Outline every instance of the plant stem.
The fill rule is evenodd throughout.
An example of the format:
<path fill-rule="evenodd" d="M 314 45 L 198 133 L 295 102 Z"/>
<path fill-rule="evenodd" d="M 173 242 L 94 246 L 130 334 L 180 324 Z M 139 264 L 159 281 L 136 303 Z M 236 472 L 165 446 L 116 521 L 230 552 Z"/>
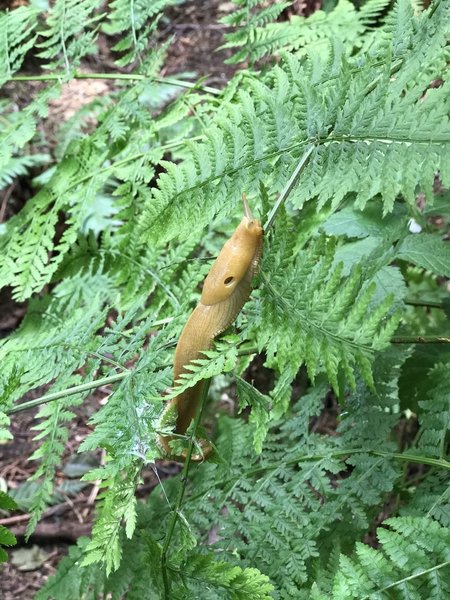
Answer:
<path fill-rule="evenodd" d="M 170 583 L 167 571 L 167 557 L 171 542 L 179 516 L 185 492 L 194 445 L 194 441 L 208 394 L 210 382 L 210 379 L 205 382 L 202 390 L 202 394 L 199 406 L 193 424 L 192 433 L 190 437 L 186 456 L 181 475 L 181 483 L 175 505 L 171 513 L 168 528 L 161 555 L 161 566 L 165 595 L 165 599 L 170 600 Z"/>
<path fill-rule="evenodd" d="M 444 307 L 442 303 L 433 301 L 426 301 L 410 299 L 406 299 L 408 300 L 405 300 L 405 304 L 413 306 L 432 308 L 444 309 Z"/>
<path fill-rule="evenodd" d="M 311 144 L 306 150 L 298 164 L 274 205 L 267 218 L 267 220 L 263 228 L 266 233 L 271 226 L 272 226 L 274 219 L 279 208 L 289 195 L 296 184 L 299 177 L 305 168 L 316 145 Z"/>
<path fill-rule="evenodd" d="M 84 80 L 88 79 L 105 80 L 114 80 L 137 81 L 149 80 L 157 83 L 171 85 L 188 89 L 197 89 L 214 95 L 218 95 L 222 92 L 217 88 L 207 86 L 203 86 L 197 83 L 190 82 L 169 77 L 165 77 L 149 76 L 138 74 L 110 73 L 85 73 L 75 72 L 71 79 Z M 36 75 L 20 75 L 11 77 L 8 81 L 63 81 L 66 77 L 66 73 L 54 73 L 56 74 Z"/>
<path fill-rule="evenodd" d="M 379 456 L 385 458 L 389 457 L 403 462 L 430 466 L 450 470 L 450 462 L 443 459 L 436 459 L 421 455 L 412 455 L 405 453 L 394 453 L 378 450 L 370 450 L 363 448 L 349 448 L 327 453 L 307 455 L 301 454 L 289 459 L 282 463 L 283 467 L 303 462 L 318 461 L 328 458 L 339 458 L 363 453 L 374 456 Z M 272 471 L 280 468 L 281 463 L 279 461 L 275 463 L 270 463 L 253 468 L 243 472 L 237 477 L 230 478 L 222 482 L 222 487 L 233 483 L 239 479 L 252 477 L 268 471 Z M 191 502 L 201 497 L 205 494 L 205 489 L 201 492 L 189 498 Z"/>
<path fill-rule="evenodd" d="M 445 344 L 450 343 L 450 337 L 438 336 L 399 336 L 391 339 L 391 343 L 398 344 Z"/>
<path fill-rule="evenodd" d="M 144 157 L 149 152 L 142 152 L 130 156 L 112 163 L 110 165 L 89 173 L 72 183 L 66 188 L 66 192 L 74 188 L 78 185 L 92 178 L 93 177 L 118 167 L 137 160 Z M 200 134 L 199 136 L 173 141 L 161 146 L 156 146 L 152 149 L 156 149 L 164 151 L 174 149 L 183 145 L 188 141 L 199 141 L 205 138 Z"/>
<path fill-rule="evenodd" d="M 75 386 L 56 392 L 45 395 L 30 401 L 19 404 L 5 411 L 8 414 L 12 414 L 27 410 L 45 403 L 63 398 L 72 395 L 100 387 L 104 385 L 116 382 L 125 378 L 131 371 L 127 370 L 120 373 L 100 379 Z"/>
<path fill-rule="evenodd" d="M 413 574 L 398 580 L 382 588 L 377 589 L 369 595 L 365 595 L 361 600 L 368 600 L 376 594 L 380 598 L 380 593 L 398 586 L 406 582 L 428 574 L 434 572 L 438 570 L 446 567 L 450 565 L 450 561 L 446 561 L 428 569 L 412 573 Z"/>

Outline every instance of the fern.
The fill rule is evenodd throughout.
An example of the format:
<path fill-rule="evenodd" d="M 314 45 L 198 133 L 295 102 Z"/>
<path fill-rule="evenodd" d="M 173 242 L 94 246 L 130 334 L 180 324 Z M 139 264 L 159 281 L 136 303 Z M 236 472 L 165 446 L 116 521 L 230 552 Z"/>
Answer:
<path fill-rule="evenodd" d="M 36 132 L 36 126 L 38 120 L 46 117 L 48 113 L 48 103 L 57 96 L 59 90 L 59 86 L 53 86 L 45 89 L 37 96 L 35 100 L 18 113 L 12 111 L 1 118 L 7 121 L 1 131 L 0 162 L 0 173 L 3 178 L 9 178 L 7 166 L 10 162 L 13 156 L 27 144 L 32 139 Z"/>
<path fill-rule="evenodd" d="M 258 345 L 267 349 L 268 364 L 282 372 L 287 370 L 295 374 L 300 364 L 305 362 L 312 380 L 323 369 L 335 388 L 339 390 L 338 376 L 341 370 L 351 385 L 355 387 L 354 368 L 357 365 L 369 386 L 373 384 L 370 368 L 370 355 L 387 346 L 398 321 L 395 317 L 387 317 L 394 298 L 387 296 L 377 307 L 372 306 L 371 317 L 367 320 L 367 310 L 372 301 L 377 286 L 374 281 L 365 287 L 361 288 L 361 281 L 370 282 L 370 273 L 363 274 L 358 266 L 346 278 L 342 277 L 342 262 L 332 270 L 335 246 L 332 241 L 320 238 L 313 246 L 293 261 L 285 258 L 292 255 L 292 248 L 286 247 L 272 250 L 266 271 L 275 273 L 267 283 L 266 300 L 261 309 L 261 317 L 257 335 Z M 307 288 L 310 296 L 306 302 L 303 292 Z"/>
<path fill-rule="evenodd" d="M 81 58 L 96 51 L 95 40 L 97 34 L 95 24 L 102 16 L 94 14 L 100 6 L 99 0 L 57 0 L 49 13 L 46 23 L 47 27 L 39 32 L 46 39 L 37 45 L 40 49 L 39 56 L 44 59 L 53 59 L 46 63 L 45 67 L 52 70 L 62 63 L 67 71 L 79 64 Z M 87 23 L 91 26 L 90 30 L 86 27 Z"/>
<path fill-rule="evenodd" d="M 0 175 L 0 190 L 3 189 L 12 183 L 16 177 L 22 176 L 27 174 L 30 168 L 44 164 L 49 160 L 49 156 L 44 154 L 35 154 L 30 156 L 20 157 L 13 157 L 4 167 Z"/>
<path fill-rule="evenodd" d="M 276 4 L 263 10 L 256 16 L 252 16 L 243 27 L 242 22 L 246 15 L 245 8 L 222 20 L 227 23 L 240 26 L 237 32 L 226 35 L 227 42 L 222 48 L 241 48 L 226 62 L 237 63 L 247 60 L 253 63 L 268 55 L 273 55 L 281 49 L 290 51 L 308 48 L 308 52 L 323 52 L 326 48 L 329 41 L 336 38 L 345 43 L 349 53 L 352 48 L 360 45 L 364 35 L 389 4 L 389 0 L 370 0 L 362 5 L 360 10 L 356 11 L 352 3 L 347 0 L 340 0 L 335 8 L 330 13 L 319 10 L 315 12 L 308 18 L 296 16 L 291 17 L 289 24 L 273 22 L 285 7 L 287 3 Z"/>
<path fill-rule="evenodd" d="M 103 449 L 106 463 L 83 476 L 102 488 L 92 535 L 72 549 L 37 598 L 254 598 L 403 597 L 428 598 L 449 592 L 444 544 L 448 522 L 448 352 L 444 344 L 412 346 L 424 336 L 447 338 L 443 281 L 448 272 L 445 223 L 428 217 L 448 214 L 443 200 L 436 197 L 435 172 L 444 186 L 449 182 L 448 61 L 448 9 L 441 1 L 424 10 L 403 0 L 390 7 L 384 0 L 369 0 L 357 11 L 342 1 L 333 12 L 274 24 L 287 3 L 240 2 L 227 21 L 239 27 L 234 44 L 245 41 L 254 58 L 278 54 L 257 73 L 250 69 L 236 73 L 222 92 L 201 87 L 179 94 L 174 87 L 192 86 L 182 78 L 165 85 L 160 78 L 168 45 L 157 50 L 149 36 L 169 2 L 133 3 L 115 0 L 105 12 L 95 2 L 55 3 L 47 16 L 21 9 L 1 17 L 9 32 L 2 40 L 8 81 L 20 67 L 27 51 L 60 71 L 48 75 L 67 79 L 96 46 L 98 32 L 119 37 L 117 65 L 140 64 L 101 98 L 82 108 L 55 134 L 56 145 L 38 165 L 36 147 L 44 156 L 50 144 L 39 133 L 52 99 L 61 94 L 61 83 L 50 84 L 20 111 L 9 101 L 1 102 L 0 181 L 10 185 L 28 169 L 41 168 L 32 197 L 0 229 L 0 286 L 11 286 L 15 299 L 28 302 L 27 313 L 18 329 L 0 342 L 0 425 L 4 439 L 17 402 L 32 390 L 40 397 L 25 406 L 42 405 L 37 415 L 34 487 L 28 535 L 54 496 L 54 480 L 75 408 L 99 386 L 107 396 L 90 420 L 91 433 L 80 443 L 80 451 Z M 246 191 L 253 210 L 265 225 L 264 251 L 255 287 L 232 330 L 198 361 L 171 391 L 174 347 L 212 261 L 241 218 L 238 201 Z M 211 376 L 216 378 L 211 395 L 229 401 L 235 381 L 242 415 L 230 418 L 212 403 L 205 409 L 206 428 L 216 447 L 215 460 L 186 469 L 181 478 L 169 477 L 143 502 L 136 500 L 142 470 L 162 456 L 157 439 L 167 425 L 161 415 L 165 400 Z M 405 304 L 423 293 L 434 307 L 424 309 Z M 410 218 L 421 224 L 425 233 L 410 233 Z M 407 428 L 420 427 L 418 436 L 401 436 Z M 226 372 L 229 388 L 220 389 L 220 374 Z M 200 432 L 188 429 L 192 443 Z"/>
<path fill-rule="evenodd" d="M 257 79 L 249 75 L 245 91 L 241 91 L 218 113 L 205 135 L 207 141 L 192 144 L 190 158 L 179 165 L 168 164 L 166 173 L 160 176 L 153 203 L 147 207 L 143 220 L 143 239 L 165 240 L 196 233 L 189 224 L 195 221 L 201 228 L 216 215 L 225 215 L 244 189 L 249 195 L 258 193 L 261 180 L 271 194 L 282 192 L 299 162 L 307 154 L 310 158 L 302 178 L 302 186 L 291 191 L 291 203 L 300 209 L 307 200 L 318 199 L 318 209 L 330 202 L 335 209 L 348 194 L 353 194 L 356 207 L 363 208 L 371 198 L 381 196 L 385 213 L 392 211 L 395 198 L 401 193 L 412 206 L 418 187 L 431 199 L 434 171 L 440 169 L 445 185 L 448 175 L 447 148 L 450 137 L 450 128 L 446 112 L 447 85 L 427 91 L 426 100 L 422 100 L 425 82 L 420 72 L 410 67 L 420 56 L 426 63 L 428 48 L 418 44 L 433 22 L 435 26 L 435 37 L 429 56 L 445 57 L 446 20 L 449 14 L 441 3 L 436 10 L 402 21 L 403 14 L 397 14 L 387 41 L 379 44 L 379 53 L 358 56 L 352 63 L 339 53 L 323 64 L 314 59 L 306 62 L 288 55 L 284 63 L 269 70 L 265 77 Z M 409 38 L 409 45 L 400 54 L 396 52 L 396 35 Z M 186 214 L 185 227 L 176 217 L 175 205 Z M 396 78 L 391 80 L 391 69 L 396 69 Z M 443 73 L 438 59 L 439 77 Z M 214 205 L 207 200 L 212 197 L 216 199 Z M 427 72 L 427 82 L 434 77 Z M 367 175 L 361 183 L 361 172 Z"/>
<path fill-rule="evenodd" d="M 362 544 L 357 544 L 355 561 L 342 555 L 339 571 L 335 577 L 331 596 L 326 596 L 335 599 L 389 598 L 398 593 L 400 597 L 407 595 L 410 597 L 439 599 L 446 596 L 450 590 L 449 569 L 450 563 L 447 550 L 449 541 L 448 529 L 440 527 L 437 523 L 425 518 L 395 518 L 386 520 L 386 524 L 390 529 L 380 528 L 377 532 L 378 538 L 382 546 L 382 550 L 375 550 Z M 315 598 L 323 598 L 321 594 L 316 592 Z"/>
<path fill-rule="evenodd" d="M 37 37 L 36 29 L 37 23 L 37 11 L 34 7 L 22 6 L 13 11 L 0 13 L 0 85 L 3 85 L 22 65 L 26 54 L 33 46 Z"/>
<path fill-rule="evenodd" d="M 16 538 L 7 528 L 0 524 L 0 564 L 6 561 L 8 557 L 6 552 L 2 546 L 13 546 L 16 542 Z M 9 510 L 18 508 L 13 499 L 8 496 L 4 491 L 0 491 L 0 507 L 2 510 L 7 509 Z"/>
<path fill-rule="evenodd" d="M 124 557 L 119 570 L 108 578 L 98 577 L 98 573 L 90 566 L 83 568 L 84 576 L 80 578 L 80 571 L 76 568 L 86 548 L 86 540 L 82 539 L 69 552 L 69 557 L 62 559 L 60 571 L 48 581 L 47 585 L 36 596 L 37 600 L 48 598 L 69 599 L 73 593 L 86 594 L 86 598 L 92 599 L 102 593 L 109 594 L 115 600 L 125 596 L 134 599 L 151 597 L 156 599 L 165 597 L 161 580 L 155 585 L 154 572 L 158 567 L 161 550 L 160 545 L 141 527 L 138 534 L 140 542 L 137 554 L 135 545 L 128 547 L 129 542 L 125 542 Z M 243 569 L 224 561 L 216 561 L 212 555 L 195 554 L 190 556 L 189 561 L 177 566 L 173 573 L 175 588 L 172 593 L 172 597 L 178 599 L 210 598 L 219 600 L 229 598 L 236 600 L 243 600 L 250 597 L 256 600 L 268 600 L 273 587 L 266 576 L 251 568 Z M 149 515 L 143 507 L 139 507 L 139 521 L 142 526 Z M 147 562 L 147 569 L 143 570 L 140 565 Z M 148 594 L 150 585 L 152 590 L 150 597 Z"/>
<path fill-rule="evenodd" d="M 115 61 L 120 66 L 125 66 L 137 58 L 147 47 L 149 35 L 153 32 L 164 9 L 176 3 L 177 0 L 158 0 L 150 3 L 143 0 L 125 2 L 122 0 L 116 0 L 110 4 L 110 11 L 108 17 L 108 21 L 103 28 L 108 35 L 115 35 L 127 33 L 122 39 L 113 46 L 113 50 L 117 52 L 122 52 L 122 56 Z M 149 22 L 150 18 L 154 20 Z"/>

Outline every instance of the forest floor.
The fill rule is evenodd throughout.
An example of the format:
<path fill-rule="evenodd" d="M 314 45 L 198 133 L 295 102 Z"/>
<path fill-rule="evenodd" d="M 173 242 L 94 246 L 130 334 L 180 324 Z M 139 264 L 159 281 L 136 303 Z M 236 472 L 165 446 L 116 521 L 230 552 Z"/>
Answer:
<path fill-rule="evenodd" d="M 96 485 L 79 483 L 79 477 L 88 468 L 101 463 L 104 458 L 100 450 L 92 455 L 76 455 L 80 443 L 91 431 L 89 418 L 107 398 L 112 389 L 105 387 L 97 390 L 79 407 L 75 408 L 76 418 L 70 423 L 69 436 L 62 462 L 57 472 L 55 502 L 44 514 L 31 538 L 26 543 L 24 534 L 29 517 L 26 506 L 36 484 L 30 480 L 38 464 L 28 459 L 39 444 L 33 440 L 36 433 L 33 429 L 37 408 L 22 412 L 12 416 L 12 433 L 14 438 L 1 446 L 0 459 L 0 489 L 18 489 L 22 510 L 8 517 L 0 512 L 0 523 L 8 527 L 18 538 L 18 545 L 9 552 L 11 560 L 0 567 L 0 599 L 5 600 L 30 600 L 55 570 L 56 566 L 69 547 L 82 535 L 89 535 L 94 514 L 94 504 L 99 491 Z M 223 42 L 227 27 L 218 23 L 219 19 L 234 7 L 231 3 L 218 0 L 191 0 L 171 9 L 159 29 L 159 42 L 173 38 L 161 76 L 189 71 L 203 78 L 204 84 L 219 87 L 226 85 L 236 68 L 223 62 L 231 52 L 216 50 Z M 43 132 L 46 139 L 51 140 L 57 128 L 81 106 L 102 93 L 111 82 L 74 80 L 57 101 L 53 103 Z M 20 210 L 32 193 L 31 180 L 19 177 L 0 198 L 0 224 Z M 0 292 L 0 338 L 9 335 L 18 327 L 26 311 L 26 305 L 15 303 L 7 289 Z M 102 37 L 99 53 L 84 64 L 81 69 L 93 72 L 112 72 L 115 68 L 110 48 L 111 42 Z M 6 93 L 13 94 L 19 107 L 26 105 L 39 89 L 39 82 L 6 85 Z M 336 426 L 337 404 L 330 398 L 315 428 L 333 435 Z M 150 467 L 142 472 L 143 482 L 138 491 L 139 498 L 145 498 L 157 484 L 156 476 Z M 321 4 L 315 0 L 297 0 L 290 9 L 301 15 L 313 11 Z M 162 460 L 157 469 L 161 477 L 169 477 L 178 472 L 179 466 Z M 39 65 L 33 60 L 27 60 L 23 74 L 40 75 Z M 23 402 L 44 395 L 48 388 L 42 387 L 23 397 Z M 264 392 L 264 381 L 259 388 Z"/>

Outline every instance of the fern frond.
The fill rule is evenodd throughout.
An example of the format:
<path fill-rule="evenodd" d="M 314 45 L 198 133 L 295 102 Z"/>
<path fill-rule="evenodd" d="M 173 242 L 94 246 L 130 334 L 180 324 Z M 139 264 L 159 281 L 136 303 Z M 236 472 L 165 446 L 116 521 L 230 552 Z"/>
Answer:
<path fill-rule="evenodd" d="M 312 379 L 321 371 L 325 371 L 335 389 L 339 390 L 339 371 L 343 374 L 351 386 L 355 385 L 354 369 L 358 368 L 368 384 L 373 385 L 370 364 L 373 353 L 386 347 L 389 342 L 389 332 L 398 324 L 398 317 L 388 316 L 394 298 L 387 297 L 368 313 L 376 287 L 376 282 L 363 286 L 362 281 L 370 281 L 370 276 L 363 274 L 360 268 L 356 268 L 346 277 L 342 278 L 342 263 L 330 272 L 334 257 L 335 245 L 331 240 L 319 239 L 291 263 L 282 258 L 275 258 L 281 265 L 275 270 L 270 267 L 270 258 L 266 269 L 273 273 L 270 281 L 264 277 L 265 301 L 261 308 L 261 319 L 257 332 L 258 345 L 267 348 L 268 364 L 281 372 L 287 369 L 296 371 L 304 361 Z"/>
<path fill-rule="evenodd" d="M 450 540 L 449 531 L 430 519 L 422 518 L 403 517 L 388 519 L 385 523 L 389 528 L 378 528 L 377 533 L 382 549 L 376 550 L 360 543 L 356 547 L 356 556 L 353 560 L 345 556 L 341 557 L 339 573 L 335 577 L 331 596 L 332 600 L 368 599 L 374 597 L 386 600 L 398 591 L 403 597 L 440 599 L 450 593 L 450 562 L 447 550 Z"/>
<path fill-rule="evenodd" d="M 31 168 L 45 164 L 49 161 L 49 155 L 45 154 L 35 154 L 21 157 L 12 157 L 9 161 L 2 169 L 0 173 L 0 191 L 11 184 L 16 177 L 26 175 Z"/>
<path fill-rule="evenodd" d="M 56 0 L 49 13 L 46 20 L 46 28 L 41 30 L 39 34 L 46 39 L 37 45 L 41 49 L 38 56 L 48 61 L 44 66 L 48 69 L 56 69 L 62 64 L 67 71 L 76 66 L 84 56 L 95 53 L 97 49 L 95 43 L 97 35 L 95 24 L 102 16 L 96 13 L 101 4 L 100 0 Z"/>
<path fill-rule="evenodd" d="M 131 1 L 127 2 L 122 0 L 114 0 L 109 6 L 108 21 L 104 24 L 103 29 L 108 35 L 121 35 L 120 41 L 115 44 L 112 49 L 123 54 L 116 62 L 119 66 L 125 66 L 136 59 L 140 54 L 148 46 L 148 37 L 155 29 L 159 18 L 164 10 L 168 7 L 176 3 L 177 0 L 157 0 L 150 3 L 144 0 Z"/>
<path fill-rule="evenodd" d="M 2 119 L 6 121 L 0 132 L 0 176 L 5 177 L 8 173 L 8 165 L 13 157 L 32 139 L 35 134 L 38 120 L 47 116 L 49 102 L 58 95 L 60 87 L 58 84 L 47 88 L 40 92 L 34 101 L 29 104 L 21 111 L 2 114 Z"/>
<path fill-rule="evenodd" d="M 104 322 L 105 314 L 95 303 L 90 310 L 75 310 L 70 316 L 62 310 L 55 310 L 54 306 L 36 302 L 34 308 L 24 321 L 19 331 L 1 344 L 0 353 L 3 366 L 2 379 L 8 387 L 8 379 L 16 380 L 15 388 L 8 395 L 8 404 L 19 397 L 29 389 L 49 382 L 56 378 L 57 382 L 53 387 L 53 391 L 60 390 L 80 382 L 80 377 L 72 374 L 80 367 L 86 365 L 86 379 L 99 362 L 95 360 L 95 350 L 98 344 L 95 338 L 95 333 Z M 55 470 L 60 463 L 67 438 L 67 429 L 65 424 L 74 417 L 71 407 L 80 404 L 85 397 L 81 393 L 62 399 L 55 403 L 42 407 L 38 416 L 42 421 L 34 428 L 39 432 L 35 439 L 44 439 L 31 458 L 40 462 L 32 478 L 39 481 L 39 489 L 33 500 L 31 508 L 32 517 L 28 524 L 27 534 L 31 533 L 52 495 Z"/>
<path fill-rule="evenodd" d="M 248 60 L 253 63 L 268 55 L 274 55 L 278 50 L 296 51 L 307 48 L 309 52 L 326 53 L 328 44 L 332 40 L 338 40 L 346 45 L 347 53 L 354 47 L 359 47 L 369 26 L 378 18 L 389 5 L 389 0 L 368 0 L 358 12 L 352 3 L 347 0 L 339 0 L 337 6 L 330 12 L 318 10 L 308 17 L 292 16 L 289 23 L 276 23 L 270 21 L 275 21 L 280 11 L 274 9 L 268 14 L 266 19 L 251 19 L 244 28 L 241 23 L 239 31 L 225 35 L 227 42 L 221 47 L 226 48 L 242 48 L 226 61 L 233 64 Z M 279 5 L 273 5 L 272 10 Z"/>
<path fill-rule="evenodd" d="M 447 12 L 440 3 L 434 11 L 424 11 L 413 21 L 406 22 L 412 44 L 394 57 L 396 31 L 384 41 L 375 57 L 370 52 L 352 61 L 336 53 L 336 61 L 301 60 L 291 56 L 257 80 L 249 75 L 245 91 L 238 91 L 233 99 L 214 117 L 203 142 L 190 144 L 190 156 L 178 165 L 166 164 L 166 172 L 160 176 L 153 203 L 146 208 L 142 223 L 142 239 L 162 241 L 195 234 L 215 217 L 229 212 L 244 190 L 250 195 L 258 194 L 261 180 L 271 196 L 283 190 L 308 148 L 315 148 L 302 175 L 302 185 L 292 189 L 290 200 L 296 208 L 301 208 L 307 200 L 315 200 L 318 209 L 330 202 L 334 209 L 351 193 L 357 207 L 363 208 L 370 199 L 381 196 L 385 213 L 391 212 L 397 195 L 402 195 L 413 206 L 419 189 L 431 200 L 434 174 L 438 169 L 446 183 L 449 177 L 448 148 L 450 141 L 450 125 L 446 107 L 448 84 L 427 91 L 425 100 L 423 83 L 409 65 L 425 52 L 429 59 L 437 53 L 445 56 Z M 431 24 L 435 27 L 436 34 L 432 50 L 417 50 L 416 44 Z M 429 80 L 445 76 L 439 59 L 434 74 L 428 74 Z M 198 230 L 193 231 L 191 223 L 198 223 Z"/>
<path fill-rule="evenodd" d="M 273 597 L 271 593 L 274 589 L 267 576 L 254 568 L 242 568 L 224 561 L 216 561 L 212 554 L 208 555 L 193 554 L 188 561 L 179 567 L 184 577 L 192 578 L 193 588 L 197 592 L 195 596 L 205 587 L 210 588 L 223 588 L 227 598 L 234 600 L 246 600 L 250 598 L 257 600 L 269 600 Z M 175 597 L 180 599 L 185 598 L 185 590 L 181 589 L 175 593 Z M 220 591 L 217 597 L 221 597 Z"/>
<path fill-rule="evenodd" d="M 448 411 L 448 386 L 450 382 L 448 375 L 448 365 L 440 364 L 430 371 L 430 387 L 426 399 L 419 402 L 421 412 L 422 434 L 418 437 L 417 448 L 420 453 L 441 458 L 445 458 L 446 452 L 446 441 L 450 427 L 450 417 Z"/>
<path fill-rule="evenodd" d="M 135 503 L 136 505 L 135 491 L 140 477 L 140 464 L 130 465 L 126 476 L 121 474 L 117 475 L 109 484 L 109 488 L 101 507 L 100 516 L 93 528 L 92 539 L 86 547 L 82 566 L 87 566 L 95 562 L 100 562 L 105 564 L 107 576 L 120 565 L 122 553 L 121 540 L 122 532 L 121 523 L 125 522 L 125 533 L 128 538 L 132 537 L 135 528 L 136 520 Z"/>
<path fill-rule="evenodd" d="M 36 8 L 29 6 L 21 6 L 14 10 L 0 13 L 0 86 L 10 79 L 13 74 L 20 69 L 26 54 L 33 46 L 37 38 L 36 28 L 38 24 L 37 18 L 38 12 Z"/>

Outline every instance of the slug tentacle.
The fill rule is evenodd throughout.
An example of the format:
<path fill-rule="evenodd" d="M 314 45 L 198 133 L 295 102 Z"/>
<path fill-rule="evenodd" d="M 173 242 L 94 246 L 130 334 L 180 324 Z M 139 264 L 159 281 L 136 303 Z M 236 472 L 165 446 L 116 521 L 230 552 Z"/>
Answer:
<path fill-rule="evenodd" d="M 186 366 L 192 361 L 202 357 L 204 351 L 210 349 L 215 338 L 232 324 L 248 299 L 251 291 L 253 278 L 256 273 L 262 250 L 263 231 L 260 222 L 252 217 L 244 193 L 244 216 L 231 237 L 224 245 L 205 279 L 200 302 L 191 314 L 182 332 L 176 348 L 174 360 L 174 386 L 182 373 L 190 373 Z M 195 416 L 205 382 L 201 381 L 169 401 L 166 411 L 175 409 L 177 414 L 175 432 L 178 436 L 184 434 Z M 203 453 L 191 457 L 192 460 L 203 460 L 211 454 L 213 448 L 203 439 L 201 443 Z M 167 454 L 171 453 L 169 442 L 175 438 L 171 436 L 161 436 L 161 443 Z M 185 460 L 185 451 L 182 456 L 172 457 L 177 460 Z"/>

